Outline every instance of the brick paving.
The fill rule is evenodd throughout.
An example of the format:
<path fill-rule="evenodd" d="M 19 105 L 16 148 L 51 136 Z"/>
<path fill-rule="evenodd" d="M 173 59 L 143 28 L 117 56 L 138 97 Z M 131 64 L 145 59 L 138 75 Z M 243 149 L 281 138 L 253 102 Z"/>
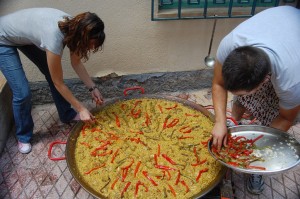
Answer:
<path fill-rule="evenodd" d="M 4 151 L 0 155 L 0 199 L 23 199 L 40 198 L 55 199 L 59 198 L 66 199 L 90 199 L 94 197 L 88 193 L 75 181 L 70 172 L 65 160 L 57 161 L 53 161 L 48 158 L 48 151 L 50 143 L 58 140 L 62 141 L 66 141 L 69 133 L 74 124 L 64 124 L 59 121 L 56 109 L 53 104 L 41 105 L 33 107 L 32 113 L 35 124 L 33 141 L 32 139 L 33 149 L 27 156 L 18 152 L 16 139 L 14 135 L 13 130 L 7 141 Z M 300 199 L 300 165 L 293 168 L 280 174 L 264 176 L 266 186 L 262 194 L 258 196 L 249 193 L 246 189 L 245 184 L 246 174 L 234 172 L 231 172 L 231 178 L 234 185 L 235 197 L 239 199 L 268 199 L 272 198 L 277 199 L 285 198 L 292 199 Z M 209 89 L 185 93 L 168 93 L 168 94 L 182 97 L 205 106 L 211 104 L 211 93 Z M 53 156 L 58 157 L 64 157 L 65 145 L 56 145 L 53 149 Z M 300 140 L 300 123 L 296 123 L 289 131 L 297 140 Z M 88 102 L 85 103 L 91 110 L 94 105 Z"/>

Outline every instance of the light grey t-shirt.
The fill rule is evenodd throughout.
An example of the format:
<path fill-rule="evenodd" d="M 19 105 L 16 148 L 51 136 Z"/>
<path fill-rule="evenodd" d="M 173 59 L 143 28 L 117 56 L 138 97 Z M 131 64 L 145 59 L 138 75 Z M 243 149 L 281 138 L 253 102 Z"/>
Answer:
<path fill-rule="evenodd" d="M 279 99 L 280 106 L 286 109 L 294 108 L 300 104 L 300 10 L 290 6 L 281 6 L 268 9 L 257 14 L 242 23 L 238 26 L 223 39 L 220 44 L 217 53 L 217 59 L 222 65 L 229 53 L 236 48 L 242 46 L 252 46 L 257 47 L 265 51 L 268 55 L 271 61 L 272 67 L 271 65 L 272 75 L 271 80 L 275 90 Z"/>
<path fill-rule="evenodd" d="M 51 8 L 30 8 L 22 10 L 0 17 L 0 45 L 20 46 L 25 45 L 31 45 L 33 44 L 43 50 L 48 50 L 57 55 L 61 55 L 63 50 L 63 35 L 59 29 L 58 24 L 59 21 L 62 21 L 64 16 L 68 16 L 70 15 L 59 10 Z"/>

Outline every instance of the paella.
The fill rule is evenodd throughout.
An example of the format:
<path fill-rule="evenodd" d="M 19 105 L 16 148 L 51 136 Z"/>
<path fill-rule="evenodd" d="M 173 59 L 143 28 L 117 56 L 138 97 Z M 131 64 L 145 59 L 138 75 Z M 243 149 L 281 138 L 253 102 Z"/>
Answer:
<path fill-rule="evenodd" d="M 190 198 L 196 195 L 213 181 L 219 173 L 222 168 L 221 164 L 210 155 L 207 145 L 210 138 L 213 122 L 206 116 L 190 107 L 178 102 L 164 99 L 156 99 L 141 98 L 120 101 L 105 107 L 95 114 L 96 120 L 94 123 L 86 123 L 82 128 L 76 142 L 75 155 L 75 162 L 81 179 L 102 196 L 108 198 Z"/>

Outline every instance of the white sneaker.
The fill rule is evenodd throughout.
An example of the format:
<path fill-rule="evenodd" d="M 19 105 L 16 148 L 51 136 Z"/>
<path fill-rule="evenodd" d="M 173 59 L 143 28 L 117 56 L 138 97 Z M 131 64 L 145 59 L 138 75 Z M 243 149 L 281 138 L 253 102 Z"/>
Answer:
<path fill-rule="evenodd" d="M 18 149 L 20 153 L 26 154 L 30 152 L 31 152 L 32 147 L 30 143 L 23 143 L 18 141 Z"/>

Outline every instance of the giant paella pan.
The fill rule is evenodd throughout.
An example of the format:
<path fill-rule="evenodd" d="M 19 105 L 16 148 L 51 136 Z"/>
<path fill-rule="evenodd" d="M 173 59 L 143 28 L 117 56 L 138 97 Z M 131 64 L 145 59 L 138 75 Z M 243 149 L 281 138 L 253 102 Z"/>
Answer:
<path fill-rule="evenodd" d="M 124 90 L 125 96 L 113 99 L 93 111 L 97 121 L 93 124 L 80 122 L 75 125 L 68 139 L 66 149 L 66 157 L 68 166 L 73 176 L 82 187 L 91 194 L 98 198 L 198 198 L 203 196 L 213 189 L 222 179 L 226 171 L 225 167 L 217 161 L 209 154 L 207 145 L 214 120 L 213 116 L 203 107 L 192 102 L 176 97 L 156 95 L 142 95 L 126 96 L 128 90 Z"/>

